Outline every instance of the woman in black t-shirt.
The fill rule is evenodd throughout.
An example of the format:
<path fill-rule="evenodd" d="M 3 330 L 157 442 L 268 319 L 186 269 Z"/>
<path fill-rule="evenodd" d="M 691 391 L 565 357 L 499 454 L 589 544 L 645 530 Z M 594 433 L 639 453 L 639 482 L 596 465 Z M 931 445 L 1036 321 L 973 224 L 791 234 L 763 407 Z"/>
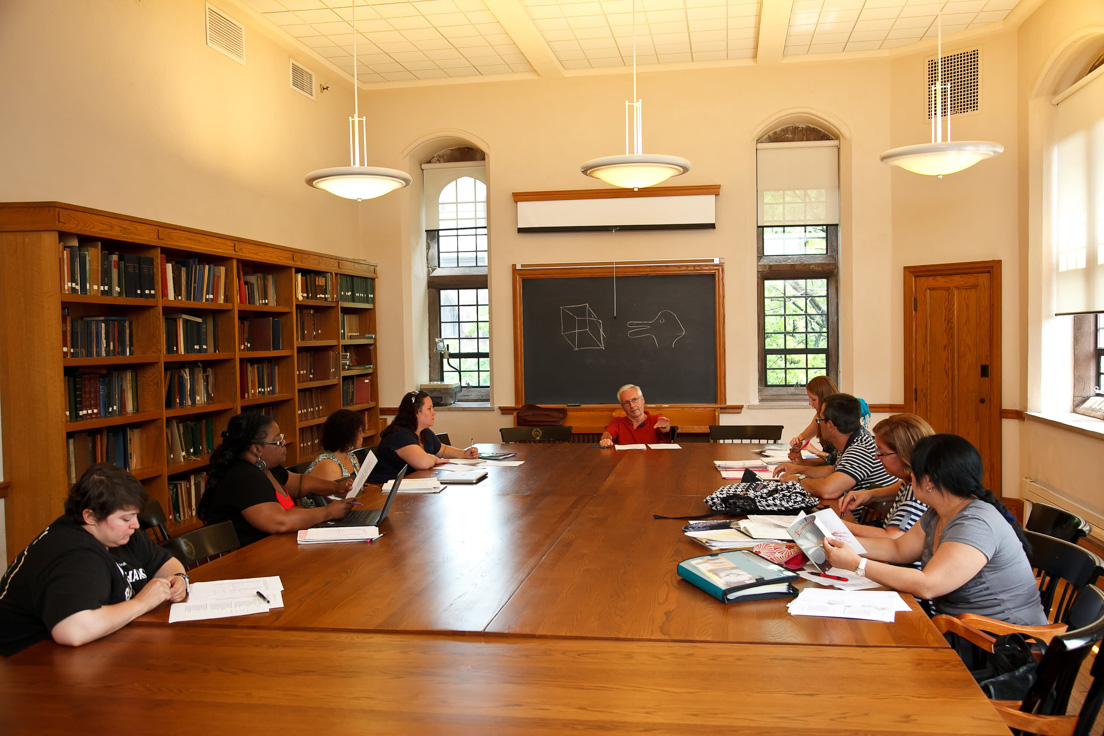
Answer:
<path fill-rule="evenodd" d="M 284 437 L 274 419 L 258 412 L 244 412 L 231 419 L 219 445 L 211 454 L 208 487 L 198 505 L 197 514 L 207 525 L 231 520 L 243 547 L 270 534 L 302 530 L 328 520 L 344 517 L 355 501 L 346 499 L 318 508 L 297 508 L 294 501 L 308 494 L 344 494 L 353 486 L 351 477 L 337 482 L 289 472 L 280 465 L 288 456 Z"/>
<path fill-rule="evenodd" d="M 381 440 L 376 452 L 378 461 L 367 482 L 379 485 L 395 478 L 405 465 L 414 470 L 424 470 L 457 458 L 479 458 L 478 449 L 473 446 L 464 449 L 442 444 L 432 430 L 435 420 L 435 410 L 430 396 L 421 390 L 406 393 L 399 403 L 395 418 L 381 434 Z"/>
<path fill-rule="evenodd" d="M 47 637 L 62 645 L 77 646 L 96 640 L 117 630 L 166 601 L 183 601 L 187 593 L 187 577 L 183 565 L 138 530 L 137 515 L 149 500 L 143 486 L 133 476 L 111 464 L 93 464 L 69 491 L 63 514 L 49 526 L 15 558 L 0 582 L 0 655 L 9 656 Z"/>

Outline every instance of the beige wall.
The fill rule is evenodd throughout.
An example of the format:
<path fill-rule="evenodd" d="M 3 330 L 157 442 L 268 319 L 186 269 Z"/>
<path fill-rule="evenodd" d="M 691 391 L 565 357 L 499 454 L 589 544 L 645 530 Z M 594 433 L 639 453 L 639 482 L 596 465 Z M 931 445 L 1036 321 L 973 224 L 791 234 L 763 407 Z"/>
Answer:
<path fill-rule="evenodd" d="M 954 138 L 998 140 L 1006 147 L 1004 156 L 943 180 L 918 177 L 882 166 L 877 155 L 889 147 L 927 140 L 922 69 L 934 46 L 891 57 L 665 72 L 641 70 L 639 88 L 645 103 L 645 149 L 688 157 L 695 168 L 672 184 L 721 184 L 716 230 L 679 233 L 517 234 L 512 191 L 596 187 L 577 171 L 581 161 L 623 150 L 623 102 L 630 93 L 629 74 L 361 92 L 361 103 L 369 118 L 370 163 L 411 171 L 434 151 L 465 140 L 487 151 L 490 195 L 493 403 L 514 403 L 511 266 L 516 263 L 683 257 L 722 257 L 726 264 L 727 401 L 756 404 L 754 140 L 777 120 L 816 116 L 841 135 L 842 214 L 841 307 L 842 387 L 878 404 L 902 402 L 902 267 L 910 264 L 989 259 L 1003 260 L 1004 407 L 1025 408 L 1028 381 L 1027 217 L 1025 79 L 1033 77 L 1064 36 L 1088 22 L 1101 22 L 1099 3 L 1050 0 L 1024 26 L 945 41 L 945 52 L 978 46 L 983 50 L 982 111 L 954 120 Z M 54 199 L 305 248 L 370 258 L 382 267 L 378 293 L 381 384 L 385 403 L 427 378 L 425 270 L 419 186 L 359 205 L 306 188 L 301 179 L 311 169 L 345 163 L 352 87 L 318 63 L 296 54 L 331 90 L 313 103 L 287 87 L 287 63 L 293 51 L 267 35 L 245 12 L 249 63 L 243 67 L 203 45 L 202 2 L 11 0 L 0 4 L 0 162 L 0 200 Z M 439 426 L 459 437 L 490 441 L 509 419 L 494 412 L 449 412 Z M 795 434 L 809 420 L 809 408 L 752 407 L 731 421 L 784 424 Z M 1004 422 L 1006 493 L 1017 492 L 1021 424 Z"/>

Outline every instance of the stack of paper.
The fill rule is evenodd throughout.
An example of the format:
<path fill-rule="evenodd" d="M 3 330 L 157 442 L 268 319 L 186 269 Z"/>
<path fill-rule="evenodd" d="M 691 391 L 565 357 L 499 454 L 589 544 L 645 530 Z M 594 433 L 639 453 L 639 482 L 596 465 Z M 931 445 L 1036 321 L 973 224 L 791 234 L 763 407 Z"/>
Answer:
<path fill-rule="evenodd" d="M 681 449 L 680 445 L 676 443 L 655 443 L 646 445 L 649 449 L 660 450 L 674 450 Z"/>
<path fill-rule="evenodd" d="M 908 612 L 910 608 L 896 591 L 846 591 L 823 588 L 806 588 L 787 606 L 792 616 L 834 617 L 877 621 L 893 623 L 897 611 Z"/>
<path fill-rule="evenodd" d="M 190 585 L 188 600 L 182 603 L 173 603 L 170 609 L 169 622 L 195 621 L 267 612 L 272 608 L 282 608 L 282 582 L 278 576 L 194 583 Z"/>
<path fill-rule="evenodd" d="M 751 470 L 762 479 L 771 479 L 774 466 L 762 460 L 718 460 L 714 462 L 723 479 L 740 481 L 746 470 Z"/>
<path fill-rule="evenodd" d="M 516 467 L 523 464 L 525 460 L 514 460 L 505 459 L 501 460 L 484 460 L 483 462 L 486 467 Z"/>
<path fill-rule="evenodd" d="M 369 542 L 382 536 L 377 526 L 352 526 L 342 527 L 331 527 L 312 528 L 299 531 L 297 535 L 297 544 L 303 544 L 362 542 Z"/>
<path fill-rule="evenodd" d="M 399 488 L 399 493 L 436 493 L 441 491 L 444 487 L 437 478 L 404 478 Z M 384 484 L 381 492 L 385 493 L 389 493 L 394 484 L 393 480 Z"/>
<path fill-rule="evenodd" d="M 688 531 L 684 534 L 712 550 L 724 550 L 751 549 L 758 544 L 775 540 L 768 538 L 753 538 L 735 528 L 724 529 L 693 531 Z"/>
<path fill-rule="evenodd" d="M 647 450 L 647 444 L 616 444 L 614 446 L 615 450 L 621 451 L 630 450 Z"/>

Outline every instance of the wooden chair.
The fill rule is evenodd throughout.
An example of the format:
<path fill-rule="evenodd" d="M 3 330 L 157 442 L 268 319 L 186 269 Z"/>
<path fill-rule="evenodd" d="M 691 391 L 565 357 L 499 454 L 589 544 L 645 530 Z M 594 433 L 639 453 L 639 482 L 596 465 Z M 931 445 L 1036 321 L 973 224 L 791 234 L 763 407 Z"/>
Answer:
<path fill-rule="evenodd" d="M 1030 514 L 1024 528 L 1028 530 L 1057 538 L 1072 543 L 1076 543 L 1091 532 L 1091 526 L 1082 518 L 1058 508 L 1046 504 L 1032 503 Z"/>
<path fill-rule="evenodd" d="M 711 425 L 709 429 L 710 442 L 719 443 L 730 443 L 751 444 L 768 443 L 780 441 L 784 427 L 780 425 Z"/>
<path fill-rule="evenodd" d="M 159 502 L 154 499 L 150 499 L 143 510 L 137 516 L 141 530 L 153 530 L 154 534 L 154 541 L 161 545 L 171 539 L 165 526 L 167 519 L 166 515 Z"/>
<path fill-rule="evenodd" d="M 572 427 L 568 426 L 530 426 L 528 427 L 506 427 L 500 428 L 500 434 L 503 443 L 567 443 L 571 441 Z"/>
<path fill-rule="evenodd" d="M 240 544 L 232 522 L 225 521 L 213 525 L 200 528 L 173 538 L 163 546 L 188 569 L 192 568 L 240 548 Z"/>
<path fill-rule="evenodd" d="M 1024 531 L 1032 549 L 1030 560 L 1038 581 L 1042 605 L 1048 612 L 1048 620 L 1058 623 L 1068 623 L 1068 615 L 1080 592 L 1087 586 L 1095 583 L 1104 562 L 1100 557 L 1083 547 L 1037 532 Z"/>

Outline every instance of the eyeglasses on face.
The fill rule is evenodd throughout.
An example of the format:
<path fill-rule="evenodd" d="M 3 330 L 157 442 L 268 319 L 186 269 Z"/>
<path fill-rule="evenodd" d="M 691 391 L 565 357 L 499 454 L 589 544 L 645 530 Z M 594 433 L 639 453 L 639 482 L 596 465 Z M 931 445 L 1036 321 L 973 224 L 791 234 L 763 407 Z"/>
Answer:
<path fill-rule="evenodd" d="M 284 443 L 285 435 L 281 433 L 274 438 L 273 441 L 267 442 L 262 442 L 257 444 L 263 445 L 282 446 Z"/>
<path fill-rule="evenodd" d="M 642 403 L 642 397 L 637 396 L 627 400 L 625 400 L 620 402 L 622 406 L 628 406 Z"/>
<path fill-rule="evenodd" d="M 874 457 L 878 459 L 898 454 L 895 452 L 884 452 L 886 453 L 879 452 L 875 452 Z"/>

